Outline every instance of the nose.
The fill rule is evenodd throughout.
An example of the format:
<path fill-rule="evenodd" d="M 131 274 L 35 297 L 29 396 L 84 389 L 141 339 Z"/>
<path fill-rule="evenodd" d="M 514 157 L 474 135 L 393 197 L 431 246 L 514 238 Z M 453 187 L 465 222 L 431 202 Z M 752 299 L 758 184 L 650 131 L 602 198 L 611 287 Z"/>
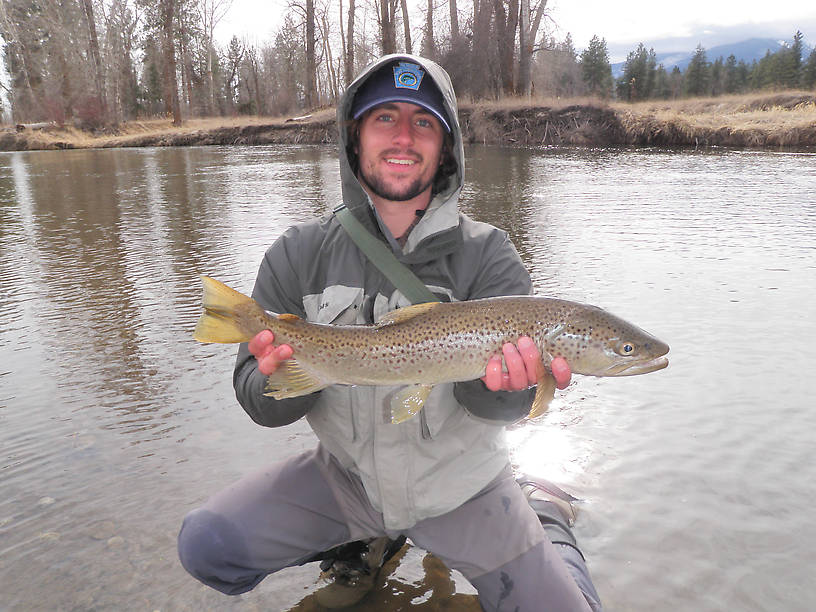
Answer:
<path fill-rule="evenodd" d="M 405 117 L 400 117 L 396 123 L 394 137 L 394 142 L 401 145 L 406 146 L 412 144 L 414 139 L 412 119 Z"/>

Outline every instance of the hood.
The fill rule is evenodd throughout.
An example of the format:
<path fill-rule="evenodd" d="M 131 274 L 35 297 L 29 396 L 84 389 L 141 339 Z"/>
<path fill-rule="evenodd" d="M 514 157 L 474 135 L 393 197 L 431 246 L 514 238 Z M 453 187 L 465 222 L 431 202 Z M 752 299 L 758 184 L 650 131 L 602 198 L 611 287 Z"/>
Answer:
<path fill-rule="evenodd" d="M 382 57 L 367 66 L 357 78 L 346 88 L 337 105 L 337 123 L 339 131 L 339 151 L 342 195 L 345 206 L 376 236 L 382 237 L 370 200 L 354 173 L 348 155 L 348 138 L 347 127 L 351 119 L 351 106 L 356 92 L 365 81 L 382 66 L 397 60 L 411 61 L 420 65 L 435 83 L 443 95 L 445 109 L 450 121 L 453 154 L 458 170 L 449 177 L 447 183 L 433 198 L 426 213 L 412 231 L 402 252 L 394 254 L 402 261 L 408 263 L 418 263 L 439 257 L 456 249 L 462 244 L 459 226 L 458 198 L 463 185 L 464 173 L 464 153 L 455 94 L 448 74 L 435 62 L 421 57 L 405 54 L 390 54 Z"/>

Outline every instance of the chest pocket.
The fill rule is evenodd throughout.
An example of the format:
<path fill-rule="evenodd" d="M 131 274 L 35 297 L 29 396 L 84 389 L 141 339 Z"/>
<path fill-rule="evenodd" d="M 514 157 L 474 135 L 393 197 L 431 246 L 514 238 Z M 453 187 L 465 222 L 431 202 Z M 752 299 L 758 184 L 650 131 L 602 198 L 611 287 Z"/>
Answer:
<path fill-rule="evenodd" d="M 333 285 L 325 289 L 322 293 L 304 296 L 303 302 L 308 321 L 325 324 L 345 325 L 366 323 L 363 312 L 364 293 L 362 288 L 339 285 Z"/>
<path fill-rule="evenodd" d="M 442 436 L 444 431 L 454 431 L 460 421 L 465 415 L 465 411 L 456 400 L 453 394 L 454 383 L 444 383 L 435 385 L 419 415 L 419 419 L 421 427 L 422 438 L 428 440 L 438 439 Z"/>

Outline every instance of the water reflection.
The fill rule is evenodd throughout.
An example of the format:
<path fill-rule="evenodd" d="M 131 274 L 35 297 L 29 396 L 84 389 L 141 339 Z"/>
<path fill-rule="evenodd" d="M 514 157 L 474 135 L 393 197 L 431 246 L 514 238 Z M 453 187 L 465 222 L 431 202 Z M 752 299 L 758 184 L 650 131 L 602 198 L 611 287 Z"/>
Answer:
<path fill-rule="evenodd" d="M 557 398 L 547 416 L 511 428 L 512 460 L 519 469 L 555 480 L 583 498 L 576 531 L 609 609 L 649 609 L 663 607 L 785 609 L 786 593 L 806 608 L 816 606 L 805 573 L 815 560 L 816 537 L 808 522 L 815 478 L 809 432 L 815 425 L 807 376 L 816 326 L 811 304 L 816 278 L 816 210 L 811 193 L 816 156 L 761 153 L 579 150 L 513 151 L 480 147 L 469 150 L 463 209 L 473 217 L 506 228 L 531 272 L 538 293 L 597 303 L 652 331 L 672 346 L 671 368 L 657 374 L 618 380 L 582 378 Z M 183 572 L 175 558 L 174 537 L 183 513 L 244 472 L 312 446 L 315 440 L 303 421 L 278 431 L 256 427 L 236 405 L 229 380 L 234 348 L 197 345 L 189 337 L 199 312 L 199 274 L 210 274 L 248 292 L 266 247 L 291 224 L 329 211 L 340 199 L 336 155 L 320 147 L 196 147 L 195 148 L 0 154 L 0 487 L 0 579 L 8 609 L 119 608 L 124 603 L 146 609 L 314 608 L 317 569 L 301 567 L 267 579 L 255 593 L 230 600 L 200 587 Z M 476 609 L 471 586 L 419 550 L 408 547 L 395 562 L 366 609 Z M 45 583 L 37 595 L 27 588 L 34 573 Z"/>

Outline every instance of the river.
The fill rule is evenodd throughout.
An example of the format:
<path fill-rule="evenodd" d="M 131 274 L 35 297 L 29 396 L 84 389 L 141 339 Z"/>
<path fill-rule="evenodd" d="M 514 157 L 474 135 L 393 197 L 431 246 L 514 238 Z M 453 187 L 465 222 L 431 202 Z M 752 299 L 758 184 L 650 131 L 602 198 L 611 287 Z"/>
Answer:
<path fill-rule="evenodd" d="M 576 376 L 542 419 L 514 425 L 509 433 L 515 467 L 555 481 L 581 498 L 575 532 L 608 611 L 816 610 L 816 529 L 812 507 L 816 498 L 814 351 L 816 328 L 816 154 L 780 152 L 553 149 L 534 151 L 477 147 L 467 150 L 468 182 L 461 199 L 466 213 L 507 229 L 534 278 L 537 293 L 598 304 L 650 331 L 671 345 L 669 369 L 645 376 L 606 380 Z M 190 336 L 200 310 L 200 273 L 249 292 L 265 248 L 290 224 L 327 212 L 339 202 L 339 173 L 334 149 L 323 147 L 194 147 L 190 148 L 1 153 L 0 167 L 0 610 L 313 610 L 318 568 L 308 565 L 269 577 L 252 593 L 230 599 L 198 584 L 181 569 L 174 543 L 183 514 L 246 472 L 316 444 L 304 420 L 278 430 L 256 426 L 236 403 L 230 383 L 235 347 L 199 345 Z M 366 600 L 365 610 L 477 610 L 469 583 L 417 548 L 408 548 L 388 566 L 384 585 Z"/>

